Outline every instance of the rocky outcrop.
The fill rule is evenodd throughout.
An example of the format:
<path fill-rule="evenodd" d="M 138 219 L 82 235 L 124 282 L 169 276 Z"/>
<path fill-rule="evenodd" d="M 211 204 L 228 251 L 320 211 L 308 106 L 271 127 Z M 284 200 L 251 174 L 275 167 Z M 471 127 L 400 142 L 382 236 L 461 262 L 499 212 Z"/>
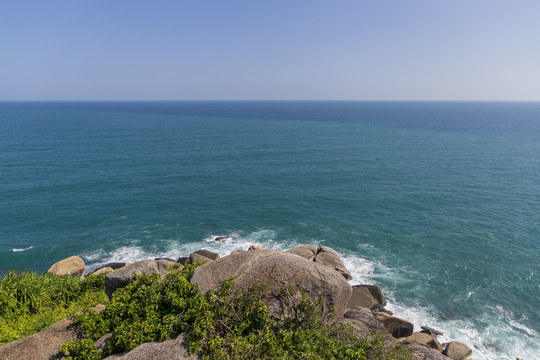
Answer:
<path fill-rule="evenodd" d="M 264 300 L 272 317 L 281 317 L 289 312 L 293 299 L 286 299 L 279 294 L 283 285 L 305 288 L 311 300 L 322 296 L 321 310 L 329 315 L 328 321 L 332 323 L 343 313 L 352 291 L 350 286 L 343 276 L 327 267 L 292 254 L 274 250 L 262 249 L 255 251 L 238 251 L 218 260 L 203 265 L 195 269 L 192 274 L 191 282 L 198 285 L 202 292 L 217 288 L 219 284 L 233 278 L 236 282 L 236 289 L 245 290 L 252 284 L 260 282 L 267 284 Z M 331 315 L 331 309 L 336 309 Z"/>
<path fill-rule="evenodd" d="M 128 352 L 109 356 L 104 360 L 159 360 L 163 359 L 172 360 L 193 360 L 200 359 L 200 357 L 194 355 L 190 355 L 186 348 L 185 341 L 186 336 L 184 334 L 180 334 L 177 338 L 160 342 L 145 343 L 135 348 Z"/>
<path fill-rule="evenodd" d="M 406 337 L 412 335 L 414 327 L 414 325 L 408 321 L 393 316 L 383 312 L 376 312 L 373 314 L 375 319 L 382 323 L 384 327 L 388 330 L 393 337 L 397 338 Z"/>
<path fill-rule="evenodd" d="M 50 267 L 47 272 L 50 274 L 61 276 L 83 276 L 86 268 L 83 259 L 77 256 L 72 256 L 57 262 Z"/>
<path fill-rule="evenodd" d="M 450 359 L 446 356 L 442 354 L 437 350 L 427 347 L 419 345 L 409 345 L 408 347 L 413 353 L 414 359 L 421 360 L 448 360 Z"/>
<path fill-rule="evenodd" d="M 158 274 L 163 279 L 168 272 L 167 265 L 163 261 L 147 260 L 142 260 L 123 267 L 106 275 L 105 280 L 105 292 L 110 298 L 114 291 L 125 286 L 134 279 L 136 275 L 149 274 Z"/>
<path fill-rule="evenodd" d="M 447 344 L 443 352 L 443 354 L 454 360 L 464 360 L 468 358 L 472 353 L 471 349 L 465 345 L 459 342 L 455 341 L 451 341 L 451 342 Z"/>
<path fill-rule="evenodd" d="M 331 248 L 326 246 L 307 245 L 303 244 L 305 245 L 300 245 L 288 250 L 287 252 L 293 254 L 300 256 L 304 258 L 321 264 L 333 269 L 341 274 L 348 280 L 352 278 L 349 272 L 346 268 L 338 254 L 335 250 Z"/>
<path fill-rule="evenodd" d="M 59 352 L 61 345 L 69 341 L 76 341 L 82 339 L 83 334 L 81 329 L 70 319 L 64 319 L 54 324 L 42 331 L 33 335 L 29 336 L 7 344 L 0 347 L 0 359 L 5 360 L 21 360 L 26 359 L 39 360 L 62 359 L 64 355 Z"/>

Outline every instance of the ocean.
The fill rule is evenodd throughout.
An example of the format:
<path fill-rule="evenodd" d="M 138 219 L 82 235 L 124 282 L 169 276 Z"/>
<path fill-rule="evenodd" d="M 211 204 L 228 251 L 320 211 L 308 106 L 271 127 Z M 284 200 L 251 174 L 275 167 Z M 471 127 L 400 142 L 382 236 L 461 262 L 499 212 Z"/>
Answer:
<path fill-rule="evenodd" d="M 376 284 L 381 287 L 395 315 L 413 321 L 416 331 L 424 324 L 443 331 L 440 341 L 459 340 L 473 349 L 473 359 L 540 359 L 540 102 L 423 102 L 179 101 L 149 102 L 0 102 L 0 274 L 13 269 L 45 272 L 53 263 L 71 255 L 81 255 L 90 270 L 108 262 L 161 257 L 179 257 L 203 247 L 224 255 L 252 244 L 285 250 L 299 244 L 320 244 L 336 248 L 353 276 L 352 284 Z M 213 236 L 230 236 L 225 243 L 214 243 Z"/>

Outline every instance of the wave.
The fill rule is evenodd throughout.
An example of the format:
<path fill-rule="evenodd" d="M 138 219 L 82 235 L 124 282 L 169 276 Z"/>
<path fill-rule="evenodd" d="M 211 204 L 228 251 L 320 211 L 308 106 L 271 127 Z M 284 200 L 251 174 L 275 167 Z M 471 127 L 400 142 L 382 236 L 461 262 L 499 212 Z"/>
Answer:
<path fill-rule="evenodd" d="M 398 317 L 406 319 L 414 324 L 415 331 L 419 331 L 421 326 L 428 326 L 444 332 L 438 339 L 442 343 L 454 340 L 463 343 L 473 350 L 473 358 L 477 360 L 500 359 L 540 359 L 540 349 L 538 345 L 538 333 L 521 322 L 527 319 L 516 319 L 499 307 L 486 307 L 482 313 L 477 314 L 477 318 L 482 320 L 482 324 L 490 324 L 484 327 L 475 319 L 445 319 L 441 318 L 435 304 L 410 306 L 406 306 L 395 297 L 392 290 L 380 283 L 395 284 L 412 280 L 413 274 L 403 273 L 384 264 L 363 258 L 349 251 L 334 247 L 340 254 L 345 265 L 353 277 L 350 284 L 375 284 L 381 287 L 388 303 L 386 308 L 391 311 Z M 223 257 L 237 250 L 246 250 L 252 245 L 281 250 L 286 250 L 302 243 L 295 240 L 283 241 L 276 240 L 276 232 L 272 230 L 261 230 L 249 233 L 239 231 L 222 234 L 211 234 L 200 241 L 181 244 L 175 240 L 165 241 L 165 247 L 148 249 L 135 242 L 128 246 L 122 246 L 109 253 L 102 250 L 83 255 L 89 271 L 110 262 L 133 262 L 139 260 L 166 257 L 174 259 L 187 255 L 196 250 L 204 248 L 217 253 Z M 323 241 L 312 241 L 313 244 L 333 246 Z M 470 298 L 475 293 L 468 293 L 465 297 Z"/>
<path fill-rule="evenodd" d="M 35 247 L 33 246 L 29 246 L 31 247 L 23 248 L 12 248 L 11 251 L 14 252 L 23 252 L 31 249 Z"/>

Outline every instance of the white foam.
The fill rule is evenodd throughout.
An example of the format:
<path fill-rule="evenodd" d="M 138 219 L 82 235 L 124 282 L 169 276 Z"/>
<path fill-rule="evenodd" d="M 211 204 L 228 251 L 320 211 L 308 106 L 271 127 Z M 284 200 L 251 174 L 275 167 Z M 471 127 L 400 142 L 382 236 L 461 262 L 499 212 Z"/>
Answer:
<path fill-rule="evenodd" d="M 33 246 L 29 246 L 31 247 L 23 248 L 14 248 L 10 250 L 13 252 L 23 252 L 31 249 L 35 247 Z"/>

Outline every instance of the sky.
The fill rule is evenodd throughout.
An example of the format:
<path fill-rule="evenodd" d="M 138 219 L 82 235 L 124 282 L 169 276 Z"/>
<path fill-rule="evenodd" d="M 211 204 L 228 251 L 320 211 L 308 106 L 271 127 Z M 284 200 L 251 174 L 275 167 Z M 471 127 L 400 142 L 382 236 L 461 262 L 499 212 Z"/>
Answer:
<path fill-rule="evenodd" d="M 188 1 L 84 0 L 5 0 L 0 5 L 0 101 L 23 100 L 495 100 L 540 101 L 540 1 L 534 0 L 341 0 L 337 1 L 301 0 L 192 0 Z"/>

